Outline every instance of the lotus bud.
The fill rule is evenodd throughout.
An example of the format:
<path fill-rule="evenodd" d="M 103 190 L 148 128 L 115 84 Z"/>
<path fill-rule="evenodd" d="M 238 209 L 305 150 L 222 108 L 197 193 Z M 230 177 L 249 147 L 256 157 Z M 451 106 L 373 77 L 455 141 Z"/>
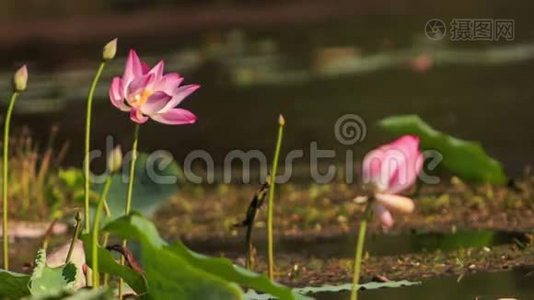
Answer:
<path fill-rule="evenodd" d="M 117 49 L 117 37 L 106 44 L 103 49 L 102 57 L 104 61 L 107 61 L 112 59 L 115 57 Z"/>
<path fill-rule="evenodd" d="M 107 161 L 107 166 L 108 170 L 112 173 L 114 173 L 120 170 L 122 166 L 122 153 L 120 145 L 116 147 L 108 154 Z"/>
<path fill-rule="evenodd" d="M 77 211 L 75 215 L 75 220 L 78 225 L 82 220 L 82 216 L 80 211 Z"/>
<path fill-rule="evenodd" d="M 283 115 L 281 114 L 280 113 L 278 120 L 278 122 L 280 126 L 284 126 L 285 124 L 285 119 Z"/>
<path fill-rule="evenodd" d="M 15 73 L 13 77 L 13 88 L 15 92 L 21 92 L 25 90 L 27 85 L 28 74 L 27 67 L 28 66 L 24 65 L 18 69 Z"/>

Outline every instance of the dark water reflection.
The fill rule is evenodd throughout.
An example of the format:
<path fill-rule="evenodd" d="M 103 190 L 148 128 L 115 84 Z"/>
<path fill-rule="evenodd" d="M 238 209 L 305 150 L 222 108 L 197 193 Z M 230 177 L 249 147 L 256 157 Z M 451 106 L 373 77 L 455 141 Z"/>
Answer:
<path fill-rule="evenodd" d="M 528 244 L 528 233 L 518 232 L 482 231 L 461 231 L 453 233 L 407 233 L 394 235 L 390 234 L 370 235 L 366 242 L 366 251 L 375 256 L 399 255 L 413 253 L 431 253 L 435 251 L 447 252 L 459 249 L 489 247 L 506 244 L 512 244 L 523 245 Z M 297 237 L 283 238 L 276 242 L 277 248 L 280 253 L 327 259 L 332 258 L 348 258 L 353 256 L 357 238 L 350 235 L 339 235 L 328 237 Z M 213 239 L 198 241 L 186 241 L 187 245 L 197 252 L 213 255 L 223 255 L 234 258 L 244 256 L 245 246 L 242 238 L 234 238 L 226 240 Z M 265 239 L 253 241 L 259 255 L 265 255 L 264 251 L 266 248 Z"/>

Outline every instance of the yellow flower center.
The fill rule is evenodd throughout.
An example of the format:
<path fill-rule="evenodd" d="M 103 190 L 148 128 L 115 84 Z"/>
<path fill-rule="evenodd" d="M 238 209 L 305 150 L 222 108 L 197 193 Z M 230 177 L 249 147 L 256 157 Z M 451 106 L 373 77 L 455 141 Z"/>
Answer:
<path fill-rule="evenodd" d="M 133 97 L 132 106 L 139 107 L 147 102 L 148 98 L 152 95 L 152 91 L 149 89 L 144 89 L 142 92 L 137 94 Z"/>

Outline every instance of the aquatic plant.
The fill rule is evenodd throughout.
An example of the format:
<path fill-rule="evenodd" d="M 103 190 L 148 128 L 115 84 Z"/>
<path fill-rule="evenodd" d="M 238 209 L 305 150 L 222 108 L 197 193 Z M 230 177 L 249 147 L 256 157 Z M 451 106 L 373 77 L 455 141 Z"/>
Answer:
<path fill-rule="evenodd" d="M 90 192 L 91 194 L 90 185 L 90 162 L 89 153 L 91 149 L 90 143 L 92 115 L 92 109 L 94 93 L 99 80 L 107 62 L 115 57 L 117 46 L 117 37 L 105 45 L 102 52 L 102 58 L 91 84 L 87 99 L 85 131 L 84 160 L 84 213 L 85 231 L 89 233 L 90 227 Z"/>
<path fill-rule="evenodd" d="M 191 124 L 196 121 L 196 116 L 191 112 L 185 109 L 180 108 L 176 108 L 185 98 L 197 90 L 201 86 L 194 84 L 180 86 L 184 78 L 177 73 L 173 73 L 163 74 L 164 68 L 164 62 L 160 61 L 150 70 L 147 64 L 141 61 L 134 49 L 129 52 L 124 72 L 122 77 L 114 77 L 110 86 L 109 95 L 111 102 L 114 106 L 122 111 L 130 113 L 131 120 L 138 124 L 143 124 L 149 119 L 165 124 L 176 125 Z"/>
<path fill-rule="evenodd" d="M 8 172 L 9 167 L 8 160 L 10 125 L 15 102 L 19 94 L 25 90 L 27 85 L 28 73 L 26 65 L 24 65 L 16 71 L 13 77 L 13 89 L 5 119 L 4 126 L 3 155 L 2 168 L 3 166 L 2 181 L 3 217 L 3 267 L 5 270 L 9 270 L 9 248 L 8 225 L 8 207 L 9 209 L 8 200 Z"/>
<path fill-rule="evenodd" d="M 408 134 L 417 135 L 420 139 L 422 149 L 431 149 L 438 152 L 443 159 L 439 165 L 461 179 L 468 181 L 479 183 L 489 183 L 501 185 L 507 183 L 507 177 L 500 162 L 488 155 L 480 143 L 460 139 L 434 129 L 417 115 L 399 115 L 382 119 L 379 123 L 379 127 L 387 132 L 398 136 Z"/>
<path fill-rule="evenodd" d="M 122 154 L 118 148 L 109 153 L 107 161 L 108 177 L 100 195 L 94 218 L 92 232 L 85 232 L 79 237 L 83 221 L 86 227 L 90 217 L 82 218 L 81 211 L 76 214 L 76 226 L 71 240 L 63 245 L 57 252 L 47 255 L 47 238 L 43 243 L 43 247 L 38 252 L 32 276 L 0 270 L 0 297 L 36 297 L 40 298 L 91 297 L 102 299 L 112 299 L 109 286 L 100 287 L 100 274 L 117 276 L 129 284 L 138 296 L 149 299 L 176 297 L 185 299 L 217 297 L 223 299 L 243 299 L 244 295 L 241 285 L 270 294 L 281 299 L 302 299 L 306 298 L 289 288 L 272 282 L 267 276 L 254 273 L 234 265 L 226 259 L 211 258 L 193 252 L 179 242 L 172 245 L 167 244 L 159 235 L 153 223 L 136 213 L 130 213 L 139 127 L 149 118 L 165 124 L 179 125 L 193 123 L 197 119 L 191 112 L 175 107 L 187 96 L 197 89 L 197 85 L 179 87 L 182 80 L 176 73 L 163 75 L 163 61 L 149 71 L 132 50 L 129 56 L 123 78 L 114 78 L 110 91 L 110 97 L 113 104 L 122 110 L 130 112 L 130 118 L 136 123 L 126 201 L 126 215 L 106 224 L 102 230 L 105 234 L 114 234 L 125 241 L 130 238 L 139 241 L 142 249 L 142 269 L 125 245 L 100 245 L 99 238 L 101 213 L 107 211 L 106 200 L 113 176 L 122 166 Z M 272 174 L 276 174 L 284 121 L 280 116 L 280 126 Z M 102 69 L 102 64 L 91 86 L 86 133 L 90 131 L 92 95 Z M 81 172 L 74 170 L 63 177 L 75 188 L 81 180 Z M 123 256 L 127 256 L 128 267 L 115 261 L 109 250 L 118 250 Z M 106 47 L 103 54 L 104 61 L 114 56 L 115 50 Z M 21 81 L 15 80 L 16 87 L 10 108 L 11 113 L 16 93 L 20 92 Z M 92 283 L 82 276 L 90 274 L 88 265 L 92 267 L 93 274 Z M 92 284 L 93 288 L 92 294 L 82 288 Z M 122 290 L 119 284 L 119 298 L 122 297 Z M 4 159 L 4 166 L 7 166 L 7 155 Z M 84 174 L 89 169 L 86 163 Z M 9 129 L 9 118 L 5 126 Z M 116 95 L 123 97 L 120 102 Z"/>
<path fill-rule="evenodd" d="M 181 86 L 183 79 L 178 73 L 163 74 L 164 62 L 160 61 L 150 70 L 147 64 L 141 61 L 133 48 L 129 53 L 122 77 L 114 77 L 109 90 L 109 96 L 112 104 L 122 111 L 130 113 L 130 119 L 136 123 L 131 153 L 129 185 L 127 195 L 125 211 L 127 215 L 130 211 L 137 152 L 139 132 L 139 125 L 144 124 L 149 118 L 163 124 L 176 125 L 191 124 L 196 121 L 196 116 L 191 112 L 185 109 L 175 107 L 181 103 L 184 99 L 200 87 L 196 84 Z"/>
<path fill-rule="evenodd" d="M 102 273 L 122 277 L 137 295 L 143 299 L 244 299 L 244 293 L 241 286 L 272 295 L 277 298 L 290 300 L 307 298 L 289 288 L 271 281 L 267 276 L 255 273 L 235 265 L 229 259 L 208 257 L 192 251 L 180 242 L 170 244 L 161 238 L 153 223 L 136 212 L 121 217 L 105 225 L 102 230 L 122 238 L 138 241 L 141 248 L 140 265 L 129 256 L 129 267 L 118 264 L 106 248 L 98 247 L 98 264 Z M 84 280 L 82 274 L 85 270 L 84 264 L 93 265 L 92 257 L 84 254 L 90 252 L 93 246 L 90 234 L 83 234 L 80 240 L 76 239 L 64 245 L 56 255 L 52 254 L 45 259 L 45 250 L 40 248 L 36 260 L 37 264 L 32 276 L 0 270 L 0 298 L 23 298 L 28 296 L 57 297 L 58 292 L 78 293 L 84 290 Z M 130 252 L 118 245 L 112 245 L 107 249 L 121 249 L 122 254 Z M 72 249 L 72 259 L 66 258 L 67 249 Z M 52 255 L 56 258 L 52 265 L 49 259 Z M 111 296 L 104 299 L 113 299 Z"/>
<path fill-rule="evenodd" d="M 425 158 L 419 150 L 419 139 L 417 136 L 405 135 L 394 141 L 369 152 L 364 158 L 362 168 L 363 181 L 371 192 L 368 201 L 364 214 L 360 222 L 358 236 L 353 273 L 353 288 L 351 294 L 351 300 L 357 299 L 357 288 L 359 280 L 361 264 L 366 232 L 367 224 L 374 212 L 383 227 L 388 228 L 392 226 L 394 221 L 392 216 L 391 211 L 401 213 L 411 213 L 414 209 L 414 204 L 411 199 L 398 194 L 414 184 L 421 169 Z"/>
<path fill-rule="evenodd" d="M 302 299 L 304 294 L 352 290 L 351 299 L 356 299 L 358 288 L 392 287 L 417 284 L 403 281 L 358 285 L 367 226 L 374 215 L 385 229 L 394 225 L 393 213 L 411 213 L 415 206 L 413 200 L 399 194 L 413 185 L 422 167 L 424 159 L 419 149 L 419 137 L 410 134 L 367 153 L 363 161 L 363 178 L 368 194 L 365 212 L 359 227 L 358 242 L 355 255 L 353 283 L 291 289 L 273 282 L 274 272 L 273 218 L 276 177 L 285 124 L 283 116 L 279 116 L 277 137 L 269 179 L 258 191 L 249 207 L 246 218 L 241 224 L 247 226 L 247 243 L 249 251 L 247 266 L 251 265 L 251 231 L 256 213 L 267 194 L 269 203 L 267 221 L 268 243 L 268 276 L 257 274 L 233 264 L 230 260 L 205 256 L 192 251 L 179 241 L 169 245 L 160 235 L 154 224 L 141 214 L 131 211 L 136 165 L 142 160 L 137 153 L 140 126 L 150 119 L 163 124 L 175 125 L 190 124 L 196 122 L 196 116 L 190 111 L 177 107 L 185 98 L 198 89 L 198 85 L 181 85 L 183 78 L 176 73 L 163 74 L 163 60 L 150 69 L 131 49 L 122 76 L 113 78 L 109 91 L 110 102 L 120 110 L 128 113 L 135 126 L 129 170 L 128 188 L 120 193 L 126 195 L 125 214 L 102 225 L 100 221 L 104 212 L 109 216 L 107 201 L 114 174 L 122 168 L 122 152 L 117 148 L 108 154 L 107 165 L 108 176 L 102 187 L 92 224 L 92 231 L 81 232 L 82 222 L 89 226 L 89 215 L 82 219 L 81 211 L 76 214 L 76 226 L 71 240 L 63 245 L 58 255 L 47 255 L 46 242 L 37 254 L 35 268 L 31 276 L 9 272 L 5 259 L 6 270 L 0 270 L 0 297 L 21 298 L 31 296 L 35 298 L 61 298 L 68 295 L 82 296 L 85 287 L 92 286 L 93 298 L 112 299 L 111 288 L 106 282 L 101 289 L 100 275 L 119 277 L 119 299 L 123 296 L 122 281 L 126 282 L 138 296 L 144 299 L 165 299 L 169 298 L 190 299 L 199 298 L 242 299 L 248 295 L 265 299 L 276 297 L 280 299 Z M 27 71 L 22 69 L 14 77 L 14 90 L 6 118 L 3 166 L 3 192 L 4 206 L 7 207 L 9 123 L 17 93 L 25 90 Z M 86 136 L 86 151 L 90 151 L 91 106 L 94 91 L 106 61 L 114 57 L 116 52 L 116 39 L 105 46 L 102 55 L 103 60 L 92 83 L 87 103 Z M 86 152 L 84 170 L 85 214 L 89 214 L 88 201 L 90 190 L 88 173 L 90 168 Z M 139 256 L 134 256 L 127 246 L 126 240 L 136 240 L 141 250 Z M 123 244 L 107 245 L 107 237 L 110 233 L 123 240 Z M 122 264 L 116 261 L 109 251 L 118 251 L 122 256 Z M 92 270 L 92 280 L 86 281 L 82 274 L 91 274 L 88 265 Z M 81 172 L 75 171 L 73 177 L 78 177 L 82 183 Z M 4 254 L 9 253 L 4 239 Z M 250 292 L 244 293 L 243 287 L 252 288 Z M 100 232 L 104 233 L 104 241 L 100 242 Z M 50 258 L 60 259 L 52 265 Z M 48 154 L 46 162 L 52 160 Z"/>
<path fill-rule="evenodd" d="M 275 279 L 274 278 L 274 256 L 273 233 L 273 221 L 274 199 L 275 190 L 276 182 L 276 176 L 283 135 L 283 131 L 285 124 L 285 120 L 283 116 L 279 114 L 278 123 L 278 131 L 271 172 L 269 181 L 271 185 L 269 190 L 268 199 L 268 210 L 267 223 L 268 253 L 268 275 L 271 280 Z"/>
<path fill-rule="evenodd" d="M 131 121 L 136 122 L 131 152 L 128 187 L 125 206 L 125 214 L 130 214 L 137 155 L 138 141 L 140 125 L 145 123 L 149 119 L 165 124 L 176 125 L 193 124 L 196 120 L 196 116 L 188 110 L 175 107 L 201 86 L 195 84 L 180 86 L 184 78 L 177 73 L 164 74 L 164 61 L 159 61 L 151 70 L 146 63 L 141 61 L 135 50 L 130 49 L 122 77 L 113 77 L 109 92 L 109 96 L 112 104 L 121 111 L 129 112 Z M 119 285 L 119 298 L 122 298 L 122 281 Z M 128 244 L 123 240 L 123 248 Z"/>

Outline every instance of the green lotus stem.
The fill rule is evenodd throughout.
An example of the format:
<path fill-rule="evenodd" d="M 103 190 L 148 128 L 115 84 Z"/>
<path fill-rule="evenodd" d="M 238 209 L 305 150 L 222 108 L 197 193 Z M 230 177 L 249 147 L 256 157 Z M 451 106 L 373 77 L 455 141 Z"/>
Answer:
<path fill-rule="evenodd" d="M 100 284 L 100 278 L 98 260 L 98 240 L 100 225 L 100 221 L 101 217 L 106 201 L 107 195 L 109 191 L 112 181 L 112 177 L 113 176 L 109 175 L 106 180 L 101 194 L 98 203 L 95 213 L 93 223 L 93 228 L 91 236 L 92 241 L 91 248 L 92 264 L 93 284 L 93 288 L 99 288 Z"/>
<path fill-rule="evenodd" d="M 365 211 L 362 219 L 360 222 L 356 250 L 355 255 L 355 259 L 353 271 L 353 283 L 351 293 L 351 300 L 357 300 L 358 296 L 357 291 L 358 293 L 358 287 L 360 275 L 363 250 L 367 228 L 367 224 L 370 217 L 371 210 L 371 206 L 372 205 L 368 204 Z"/>
<path fill-rule="evenodd" d="M 105 232 L 103 236 L 102 245 L 103 248 L 107 247 L 110 233 L 109 232 Z M 104 211 L 107 218 L 111 217 L 111 212 L 108 205 L 107 200 L 103 202 L 104 204 Z M 109 278 L 109 274 L 105 273 L 104 276 L 103 282 L 104 286 L 107 286 L 108 284 Z"/>
<path fill-rule="evenodd" d="M 103 237 L 102 246 L 103 248 L 107 247 L 109 238 L 109 232 L 105 232 Z M 108 273 L 105 273 L 104 276 L 103 282 L 104 286 L 107 286 L 109 281 L 109 277 Z"/>
<path fill-rule="evenodd" d="M 133 190 L 133 186 L 135 177 L 135 170 L 137 155 L 138 141 L 139 131 L 140 125 L 136 123 L 134 133 L 134 138 L 131 151 L 131 157 L 129 173 L 129 178 L 127 194 L 125 210 L 125 215 L 129 214 L 131 210 L 131 206 Z M 123 280 L 121 277 L 119 280 L 119 285 L 118 289 L 119 299 L 122 299 L 123 291 Z M 122 247 L 127 247 L 127 241 L 125 238 L 122 242 Z M 120 261 L 123 266 L 125 262 L 124 256 L 122 256 Z"/>
<path fill-rule="evenodd" d="M 279 123 L 277 140 L 274 154 L 273 163 L 271 171 L 270 178 L 271 187 L 269 191 L 268 204 L 267 229 L 268 245 L 268 275 L 271 280 L 275 279 L 274 278 L 274 262 L 273 229 L 273 220 L 274 198 L 276 182 L 276 178 L 279 156 L 280 151 L 281 147 L 283 134 L 283 130 L 285 125 L 285 121 L 282 115 L 280 115 L 278 123 Z"/>
<path fill-rule="evenodd" d="M 74 231 L 69 249 L 65 260 L 65 264 L 69 263 L 70 262 L 74 247 L 74 245 L 78 237 L 80 231 L 82 219 L 80 212 L 78 211 L 75 216 L 76 223 L 75 227 L 75 231 Z"/>
<path fill-rule="evenodd" d="M 2 180 L 3 210 L 3 266 L 4 270 L 9 270 L 9 249 L 8 226 L 8 159 L 9 142 L 10 124 L 15 102 L 19 94 L 17 91 L 12 93 L 9 104 L 5 119 L 4 130 L 3 157 L 3 176 Z"/>
<path fill-rule="evenodd" d="M 107 247 L 110 233 L 109 232 L 105 232 L 103 236 L 102 245 L 103 248 Z M 107 203 L 107 201 L 104 201 L 104 211 L 107 218 L 111 217 L 111 212 Z M 103 282 L 104 286 L 107 286 L 108 284 L 109 279 L 109 275 L 106 273 L 105 272 Z"/>
<path fill-rule="evenodd" d="M 140 125 L 136 123 L 134 133 L 134 138 L 131 151 L 131 158 L 129 172 L 129 178 L 127 194 L 125 210 L 126 215 L 130 214 L 133 191 L 133 187 L 135 176 L 135 169 L 136 165 L 135 165 L 137 157 L 138 140 L 139 132 Z"/>
<path fill-rule="evenodd" d="M 90 164 L 90 160 L 89 153 L 91 148 L 90 141 L 91 132 L 92 112 L 92 106 L 94 95 L 95 90 L 98 82 L 101 76 L 103 70 L 106 64 L 106 60 L 102 60 L 93 79 L 90 87 L 87 100 L 86 115 L 85 132 L 84 175 L 84 210 L 85 232 L 90 232 Z"/>

